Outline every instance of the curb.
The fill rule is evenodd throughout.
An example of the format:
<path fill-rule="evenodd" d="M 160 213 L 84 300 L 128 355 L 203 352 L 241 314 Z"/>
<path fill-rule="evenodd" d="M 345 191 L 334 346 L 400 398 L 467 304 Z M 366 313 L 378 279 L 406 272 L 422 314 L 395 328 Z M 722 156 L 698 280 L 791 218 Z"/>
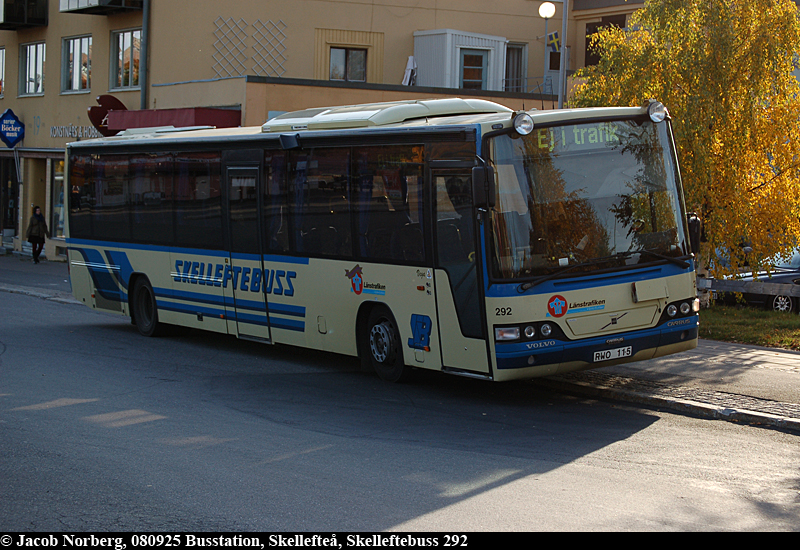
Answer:
<path fill-rule="evenodd" d="M 666 398 L 642 392 L 621 389 L 578 381 L 568 380 L 556 376 L 537 380 L 537 382 L 547 387 L 569 393 L 606 399 L 614 399 L 666 409 L 685 414 L 689 414 L 700 417 L 759 426 L 768 426 L 796 432 L 800 432 L 800 419 L 738 408 L 724 407 L 687 399 Z"/>
<path fill-rule="evenodd" d="M 69 294 L 58 292 L 51 292 L 35 290 L 28 287 L 21 287 L 10 285 L 0 284 L 0 291 L 30 296 L 65 304 L 71 304 L 82 305 L 82 303 Z"/>

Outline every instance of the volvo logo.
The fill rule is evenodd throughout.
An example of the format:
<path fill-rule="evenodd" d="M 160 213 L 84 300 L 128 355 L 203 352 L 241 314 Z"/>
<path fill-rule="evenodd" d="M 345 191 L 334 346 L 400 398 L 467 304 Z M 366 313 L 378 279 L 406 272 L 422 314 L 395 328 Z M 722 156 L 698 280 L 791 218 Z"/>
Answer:
<path fill-rule="evenodd" d="M 556 345 L 557 342 L 554 340 L 549 340 L 547 341 L 543 341 L 531 343 L 526 344 L 528 349 L 539 349 Z"/>
<path fill-rule="evenodd" d="M 607 339 L 606 342 L 606 344 L 615 344 L 620 343 L 624 341 L 624 339 L 623 337 L 619 337 L 617 338 Z"/>

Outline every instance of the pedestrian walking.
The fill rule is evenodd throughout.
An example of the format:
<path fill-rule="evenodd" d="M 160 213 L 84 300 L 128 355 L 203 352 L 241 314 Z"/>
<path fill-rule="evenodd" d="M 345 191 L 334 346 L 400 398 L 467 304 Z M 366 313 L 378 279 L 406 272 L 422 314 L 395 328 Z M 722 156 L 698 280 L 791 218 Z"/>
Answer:
<path fill-rule="evenodd" d="M 50 233 L 45 219 L 39 206 L 33 207 L 33 214 L 30 219 L 29 225 L 26 234 L 26 239 L 32 244 L 33 263 L 39 263 L 39 257 L 43 249 L 45 242 L 45 237 L 50 238 Z"/>

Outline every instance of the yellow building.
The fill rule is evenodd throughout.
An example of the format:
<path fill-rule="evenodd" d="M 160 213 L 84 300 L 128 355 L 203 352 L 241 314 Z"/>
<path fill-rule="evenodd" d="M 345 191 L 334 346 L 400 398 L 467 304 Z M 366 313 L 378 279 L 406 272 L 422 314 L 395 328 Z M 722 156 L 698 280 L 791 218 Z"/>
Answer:
<path fill-rule="evenodd" d="M 65 191 L 63 184 L 63 145 L 132 127 L 213 125 L 220 126 L 259 125 L 275 114 L 312 107 L 448 96 L 487 98 L 515 109 L 552 108 L 557 104 L 560 52 L 554 52 L 563 35 L 563 1 L 556 1 L 553 17 L 542 19 L 539 0 L 507 0 L 491 3 L 475 0 L 236 0 L 6 0 L 0 3 L 0 106 L 5 144 L 0 144 L 0 223 L 4 247 L 23 252 L 29 247 L 24 237 L 33 204 L 42 207 L 53 235 L 44 251 L 48 260 L 64 259 L 63 214 Z M 626 17 L 643 3 L 635 0 L 569 0 L 567 23 L 567 74 L 593 61 L 586 36 L 604 24 L 624 26 Z M 24 126 L 24 137 L 19 139 L 17 121 Z"/>

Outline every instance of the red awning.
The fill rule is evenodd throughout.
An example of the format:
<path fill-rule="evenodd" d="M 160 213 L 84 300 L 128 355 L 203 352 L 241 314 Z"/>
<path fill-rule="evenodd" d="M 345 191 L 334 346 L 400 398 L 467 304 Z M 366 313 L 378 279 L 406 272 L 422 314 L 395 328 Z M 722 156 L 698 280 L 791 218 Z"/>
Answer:
<path fill-rule="evenodd" d="M 169 126 L 179 127 L 212 126 L 220 128 L 227 127 L 237 127 L 241 125 L 241 110 L 196 107 L 196 108 L 159 109 L 147 110 L 112 110 L 108 112 L 108 129 L 114 133 L 131 128 L 143 128 Z"/>

